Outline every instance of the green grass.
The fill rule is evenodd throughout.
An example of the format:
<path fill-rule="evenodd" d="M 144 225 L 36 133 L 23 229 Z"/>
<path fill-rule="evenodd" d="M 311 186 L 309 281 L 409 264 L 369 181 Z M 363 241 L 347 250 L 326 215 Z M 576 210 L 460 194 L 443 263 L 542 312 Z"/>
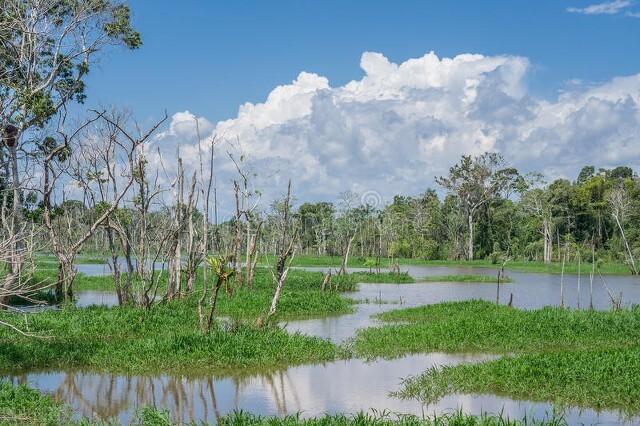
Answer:
<path fill-rule="evenodd" d="M 406 258 L 400 258 L 395 260 L 401 265 L 443 266 L 460 267 L 476 267 L 498 269 L 499 265 L 493 263 L 489 260 L 483 259 L 470 261 L 464 260 L 430 260 Z M 560 274 L 562 270 L 562 266 L 561 262 L 554 262 L 550 264 L 546 264 L 538 261 L 511 261 L 506 264 L 506 269 L 520 272 L 543 273 Z M 293 266 L 327 266 L 340 267 L 342 259 L 338 256 L 324 256 L 298 255 L 293 262 Z M 599 265 L 601 273 L 613 275 L 629 275 L 630 271 L 627 265 L 620 263 L 603 263 Z M 353 256 L 349 258 L 348 267 L 366 267 L 365 263 L 367 259 L 357 256 Z M 577 263 L 567 262 L 565 265 L 565 273 L 570 274 L 576 274 L 579 268 Z M 582 273 L 586 275 L 591 269 L 590 263 L 582 263 L 580 268 Z M 389 259 L 383 258 L 380 265 L 385 268 L 389 266 Z M 273 265 L 273 258 L 267 256 L 266 259 Z"/>
<path fill-rule="evenodd" d="M 468 364 L 451 367 L 434 368 L 418 376 L 407 379 L 396 396 L 418 399 L 427 402 L 434 402 L 444 395 L 452 393 L 479 393 L 506 394 L 517 399 L 551 401 L 560 406 L 577 406 L 598 409 L 616 409 L 633 416 L 640 413 L 640 347 L 629 349 L 612 348 L 608 349 L 551 352 L 504 357 L 498 360 L 476 364 Z"/>
<path fill-rule="evenodd" d="M 283 418 L 275 417 L 263 417 L 240 411 L 236 411 L 223 417 L 219 421 L 219 425 L 224 426 L 490 426 L 551 425 L 558 426 L 567 424 L 562 417 L 553 417 L 541 420 L 531 419 L 511 419 L 505 416 L 499 415 L 483 414 L 479 416 L 468 415 L 458 411 L 438 416 L 428 416 L 424 418 L 411 415 L 394 414 L 383 412 L 370 414 L 362 412 L 354 414 L 327 414 L 321 417 L 303 418 L 299 415 L 291 415 Z"/>
<path fill-rule="evenodd" d="M 615 409 L 636 415 L 640 413 L 640 309 L 612 312 L 567 310 L 556 308 L 523 311 L 482 301 L 448 303 L 391 311 L 377 316 L 390 324 L 358 331 L 353 343 L 354 353 L 364 357 L 395 357 L 410 353 L 435 351 L 446 352 L 469 352 L 502 354 L 502 358 L 477 364 L 434 368 L 418 376 L 407 379 L 397 395 L 406 398 L 417 398 L 430 403 L 449 393 L 480 393 L 503 394 L 520 399 L 544 400 L 560 404 L 601 409 Z"/>
<path fill-rule="evenodd" d="M 414 283 L 415 279 L 405 272 L 398 273 L 384 272 L 379 273 L 373 272 L 353 272 L 347 275 L 352 278 L 356 283 Z"/>
<path fill-rule="evenodd" d="M 113 307 L 68 308 L 34 314 L 29 317 L 29 330 L 34 334 L 51 336 L 45 339 L 26 338 L 6 329 L 0 329 L 0 370 L 13 372 L 28 369 L 56 369 L 77 368 L 128 373 L 148 373 L 171 372 L 182 373 L 209 372 L 224 372 L 231 369 L 269 370 L 291 365 L 334 360 L 339 354 L 339 348 L 327 341 L 298 334 L 290 334 L 278 328 L 257 329 L 249 325 L 235 324 L 230 326 L 218 325 L 207 336 L 199 332 L 193 300 L 183 300 L 156 306 L 150 312 L 131 307 Z"/>
<path fill-rule="evenodd" d="M 547 308 L 525 311 L 476 300 L 472 301 L 444 303 L 391 311 L 377 315 L 382 321 L 399 323 L 359 330 L 354 341 L 354 348 L 358 354 L 367 357 L 383 356 L 388 357 L 400 356 L 409 353 L 436 351 L 455 352 L 519 353 L 567 349 L 586 349 L 636 346 L 640 340 L 640 310 L 612 312 L 567 310 L 558 308 Z"/>
<path fill-rule="evenodd" d="M 109 260 L 111 255 L 85 255 L 81 254 L 76 258 L 75 263 L 78 264 L 105 264 L 108 258 Z M 40 264 L 50 266 L 57 264 L 58 261 L 55 255 L 51 254 L 42 253 L 35 256 L 36 265 Z"/>
<path fill-rule="evenodd" d="M 342 277 L 334 277 L 334 284 L 337 284 L 337 291 L 321 291 L 321 286 L 324 276 L 321 272 L 315 272 L 295 269 L 291 269 L 281 297 L 278 314 L 280 319 L 303 319 L 333 315 L 347 314 L 353 311 L 353 301 L 343 296 L 343 292 L 357 289 L 357 280 L 350 275 Z M 253 289 L 242 288 L 236 289 L 231 297 L 221 290 L 220 295 L 218 313 L 237 319 L 252 320 L 265 313 L 269 306 L 273 293 L 273 285 L 271 271 L 260 267 L 256 272 Z M 76 293 L 86 290 L 105 291 L 114 291 L 112 276 L 89 276 L 78 274 L 74 283 L 74 289 Z M 55 277 L 55 271 L 44 270 L 36 273 L 34 280 L 38 282 L 54 283 Z M 51 287 L 36 298 L 40 300 L 55 302 Z M 202 288 L 203 271 L 199 270 L 195 285 L 196 290 Z M 166 273 L 161 280 L 159 293 L 161 296 L 166 285 Z"/>
<path fill-rule="evenodd" d="M 0 425 L 16 425 L 25 424 L 53 426 L 63 424 L 68 424 L 70 411 L 64 406 L 56 402 L 49 396 L 41 394 L 37 391 L 21 385 L 13 385 L 10 383 L 0 381 Z"/>
<path fill-rule="evenodd" d="M 470 283 L 497 283 L 497 276 L 490 275 L 472 274 L 464 274 L 462 275 L 438 275 L 422 277 L 417 281 L 424 282 L 447 282 Z M 501 283 L 509 283 L 513 282 L 511 278 L 505 277 L 500 280 Z"/>
<path fill-rule="evenodd" d="M 198 329 L 196 302 L 198 293 L 170 303 L 158 304 L 149 311 L 130 306 L 75 308 L 71 306 L 60 309 L 29 315 L 28 327 L 31 333 L 49 337 L 45 339 L 27 338 L 0 328 L 0 370 L 59 368 L 81 368 L 138 373 L 174 371 L 188 373 L 199 371 L 222 371 L 240 368 L 244 370 L 272 369 L 304 363 L 320 362 L 334 359 L 344 352 L 327 341 L 298 334 L 289 334 L 278 328 L 257 329 L 253 325 L 258 317 L 263 316 L 268 310 L 273 292 L 272 275 L 267 269 L 258 269 L 252 289 L 238 288 L 230 296 L 222 289 L 218 304 L 217 315 L 228 319 L 213 329 L 210 335 L 203 336 Z M 291 270 L 283 290 L 275 320 L 286 320 L 319 317 L 353 312 L 354 301 L 343 296 L 340 291 L 320 289 L 324 274 L 300 270 Z M 76 292 L 83 290 L 112 290 L 112 277 L 90 277 L 78 275 L 76 285 Z M 350 276 L 337 278 L 338 289 L 351 289 L 356 281 Z M 6 312 L 0 312 L 0 319 L 18 321 L 23 319 Z M 196 291 L 202 287 L 202 273 L 196 283 Z"/>

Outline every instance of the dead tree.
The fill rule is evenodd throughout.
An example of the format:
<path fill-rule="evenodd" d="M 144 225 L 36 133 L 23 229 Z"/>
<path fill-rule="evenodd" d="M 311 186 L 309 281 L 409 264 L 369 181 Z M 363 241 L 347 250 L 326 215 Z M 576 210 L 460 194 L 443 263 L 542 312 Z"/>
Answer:
<path fill-rule="evenodd" d="M 58 133 L 61 139 L 58 145 L 55 140 L 49 140 L 49 144 L 53 146 L 46 154 L 43 163 L 43 218 L 54 253 L 58 259 L 58 273 L 56 281 L 56 297 L 69 301 L 73 298 L 73 281 L 76 273 L 74 265 L 75 258 L 87 240 L 93 236 L 97 229 L 105 223 L 117 209 L 121 201 L 135 180 L 133 171 L 136 149 L 147 140 L 166 118 L 159 121 L 148 132 L 137 139 L 126 137 L 126 141 L 115 137 L 102 141 L 105 149 L 114 149 L 127 160 L 122 162 L 119 177 L 123 182 L 117 189 L 110 204 L 100 211 L 89 222 L 86 229 L 78 236 L 71 236 L 71 227 L 55 223 L 52 199 L 56 186 L 64 176 L 76 182 L 83 189 L 84 199 L 96 207 L 97 180 L 103 177 L 92 175 L 86 142 L 97 135 L 84 132 L 97 121 L 106 121 L 121 130 L 120 124 L 103 112 L 96 112 L 96 116 L 88 120 L 71 133 L 64 132 L 64 117 L 62 117 Z M 127 134 L 121 131 L 120 136 Z"/>
<path fill-rule="evenodd" d="M 625 252 L 629 266 L 633 275 L 638 275 L 638 269 L 637 269 L 633 253 L 627 239 L 624 228 L 625 221 L 631 207 L 631 198 L 623 184 L 620 184 L 610 192 L 607 198 L 611 210 L 611 214 L 615 221 L 621 236 L 625 248 Z"/>
<path fill-rule="evenodd" d="M 200 164 L 199 184 L 200 192 L 203 205 L 202 228 L 202 235 L 199 246 L 197 249 L 197 254 L 190 255 L 189 258 L 196 258 L 188 264 L 190 268 L 196 269 L 208 255 L 209 249 L 209 222 L 210 200 L 213 186 L 215 179 L 215 170 L 214 166 L 215 154 L 215 145 L 218 139 L 215 135 L 211 137 L 208 145 L 209 153 L 209 157 L 207 173 L 205 174 L 199 123 L 196 118 L 196 128 L 198 140 L 199 166 Z M 207 268 L 203 269 L 203 282 L 207 282 Z M 214 205 L 216 201 L 214 191 Z M 217 205 L 213 207 L 217 212 Z M 215 225 L 217 229 L 217 217 Z M 215 212 L 213 216 L 218 216 Z M 190 271 L 189 274 L 195 274 Z M 213 232 L 217 232 L 216 228 Z"/>
<path fill-rule="evenodd" d="M 257 248 L 257 235 L 253 237 L 254 233 L 258 233 L 259 229 L 253 230 L 254 222 L 254 213 L 257 208 L 260 199 L 259 192 L 252 188 L 252 183 L 250 179 L 250 174 L 242 167 L 245 160 L 244 154 L 240 156 L 239 163 L 232 154 L 228 153 L 229 157 L 233 163 L 240 178 L 240 181 L 234 180 L 235 215 L 234 222 L 233 255 L 232 266 L 234 271 L 235 281 L 241 286 L 245 284 L 249 286 L 249 275 L 253 281 L 252 261 L 249 256 L 251 251 L 249 246 L 254 237 L 256 240 L 252 251 Z M 247 258 L 246 256 L 244 264 L 246 271 L 246 278 L 242 271 L 242 265 L 241 258 L 243 235 L 243 227 L 245 234 L 245 247 Z"/>
<path fill-rule="evenodd" d="M 266 318 L 260 317 L 257 322 L 257 326 L 262 326 L 270 321 L 276 313 L 277 309 L 292 261 L 295 256 L 295 252 L 298 233 L 298 227 L 291 218 L 291 181 L 289 180 L 286 196 L 281 205 L 282 206 L 275 205 L 279 218 L 278 222 L 279 226 L 280 237 L 278 245 L 277 258 L 274 270 L 272 273 L 273 281 L 275 286 L 274 292 Z"/>
<path fill-rule="evenodd" d="M 170 300 L 181 296 L 183 292 L 182 283 L 182 241 L 183 235 L 189 223 L 192 223 L 192 218 L 195 202 L 195 195 L 196 177 L 195 172 L 192 177 L 188 192 L 186 205 L 184 195 L 184 170 L 182 160 L 178 155 L 178 171 L 177 176 L 173 184 L 174 192 L 173 225 L 168 256 L 168 277 L 167 290 L 165 295 L 165 299 Z"/>
<path fill-rule="evenodd" d="M 258 257 L 257 255 L 258 243 L 260 239 L 260 234 L 263 223 L 263 221 L 259 220 L 253 232 L 247 234 L 246 261 L 246 283 L 248 288 L 252 288 L 255 274 L 255 270 L 257 266 Z M 248 229 L 250 229 L 249 225 Z"/>
<path fill-rule="evenodd" d="M 12 301 L 23 301 L 35 305 L 44 304 L 37 300 L 36 296 L 51 287 L 50 283 L 34 281 L 33 276 L 34 269 L 30 270 L 26 269 L 19 276 L 15 277 L 15 281 L 11 286 L 0 285 L 0 309 L 9 311 L 21 319 L 18 321 L 10 321 L 9 318 L 0 320 L 0 327 L 5 327 L 25 336 L 34 337 L 40 337 L 29 332 L 28 327 L 28 315 L 17 307 L 11 304 Z M 0 264 L 5 265 L 11 261 L 11 257 L 17 242 L 12 239 L 17 238 L 23 238 L 19 245 L 24 248 L 22 254 L 25 259 L 33 260 L 35 251 L 35 238 L 38 230 L 32 225 L 25 229 L 21 229 L 20 232 L 14 233 L 7 237 L 4 236 L 0 241 Z M 13 279 L 13 277 L 4 276 L 2 280 Z M 28 225 L 24 224 L 21 226 L 25 227 Z"/>

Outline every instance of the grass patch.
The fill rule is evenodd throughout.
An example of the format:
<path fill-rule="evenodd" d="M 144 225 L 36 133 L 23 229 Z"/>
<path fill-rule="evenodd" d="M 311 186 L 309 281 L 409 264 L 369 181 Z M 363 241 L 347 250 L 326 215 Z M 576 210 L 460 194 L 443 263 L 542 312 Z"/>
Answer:
<path fill-rule="evenodd" d="M 403 283 L 415 283 L 415 279 L 405 272 L 398 273 L 384 272 L 379 273 L 371 272 L 354 272 L 347 275 L 347 276 L 352 278 L 356 283 L 394 283 L 398 284 Z"/>
<path fill-rule="evenodd" d="M 394 357 L 409 353 L 434 351 L 451 352 L 476 352 L 503 354 L 501 359 L 476 364 L 434 368 L 418 376 L 407 379 L 397 395 L 406 398 L 417 398 L 426 402 L 433 402 L 450 393 L 481 393 L 504 394 L 517 398 L 550 401 L 558 404 L 603 409 L 617 409 L 629 414 L 640 414 L 640 309 L 612 312 L 569 310 L 549 307 L 537 310 L 523 311 L 482 301 L 445 303 L 382 313 L 379 318 L 392 324 L 359 331 L 353 343 L 355 353 L 367 357 Z"/>
<path fill-rule="evenodd" d="M 460 275 L 439 275 L 429 276 L 423 277 L 418 280 L 421 282 L 447 282 L 470 283 L 497 283 L 497 276 L 490 275 L 474 274 L 464 274 Z M 510 278 L 505 276 L 505 278 L 501 278 L 500 283 L 510 283 L 514 281 Z"/>
<path fill-rule="evenodd" d="M 499 268 L 499 266 L 486 259 L 469 261 L 465 260 L 433 260 L 401 258 L 395 260 L 401 265 L 443 266 L 462 267 Z M 562 269 L 561 262 L 546 263 L 534 261 L 509 261 L 504 269 L 521 272 L 561 274 Z M 325 266 L 340 267 L 342 259 L 340 256 L 321 256 L 297 255 L 293 262 L 294 266 Z M 631 275 L 628 265 L 621 263 L 601 263 L 599 266 L 601 273 L 613 275 Z M 348 267 L 368 267 L 365 263 L 367 259 L 362 257 L 352 256 L 348 263 Z M 577 263 L 567 262 L 565 268 L 565 274 L 576 274 L 579 268 Z M 591 269 L 591 264 L 583 262 L 581 268 L 582 274 L 587 274 Z M 391 264 L 387 258 L 383 258 L 380 265 L 384 268 L 388 268 Z M 273 265 L 274 260 L 271 255 L 264 258 Z"/>
<path fill-rule="evenodd" d="M 383 321 L 400 323 L 359 330 L 353 343 L 357 354 L 368 357 L 392 357 L 412 353 L 433 351 L 454 352 L 520 353 L 570 349 L 586 349 L 636 346 L 640 340 L 640 309 L 615 312 L 589 311 L 580 311 L 549 307 L 537 310 L 519 310 L 485 301 L 469 301 L 444 303 L 391 311 L 376 316 Z"/>
<path fill-rule="evenodd" d="M 32 333 L 51 336 L 46 339 L 26 338 L 5 329 L 0 329 L 0 370 L 13 372 L 28 369 L 53 369 L 82 368 L 127 373 L 147 373 L 170 372 L 182 373 L 209 372 L 224 372 L 231 369 L 268 370 L 296 364 L 333 360 L 339 355 L 340 349 L 328 341 L 299 334 L 290 334 L 278 328 L 256 329 L 249 325 L 237 324 L 229 326 L 218 324 L 207 336 L 199 332 L 194 300 L 183 300 L 157 306 L 149 311 L 131 307 L 112 307 L 68 308 L 34 314 L 29 317 L 29 328 Z"/>
<path fill-rule="evenodd" d="M 56 426 L 62 424 L 71 424 L 70 419 L 70 413 L 69 409 L 53 400 L 50 396 L 41 394 L 37 391 L 22 385 L 14 385 L 10 383 L 0 381 L 0 425 L 21 425 L 25 424 L 36 425 Z"/>
<path fill-rule="evenodd" d="M 276 417 L 263 417 L 241 411 L 237 411 L 222 417 L 218 424 L 222 426 L 362 426 L 517 426 L 524 425 L 541 426 L 545 425 L 554 426 L 567 425 L 562 417 L 553 417 L 539 420 L 531 419 L 511 419 L 505 416 L 499 415 L 483 414 L 479 416 L 468 415 L 458 411 L 436 417 L 419 417 L 411 415 L 393 414 L 384 412 L 371 414 L 362 412 L 350 415 L 344 414 L 327 414 L 321 417 L 309 418 L 303 418 L 299 415 L 290 415 L 282 418 Z"/>
<path fill-rule="evenodd" d="M 106 264 L 108 259 L 110 258 L 110 255 L 104 254 L 106 255 L 84 255 L 78 255 L 75 260 L 75 264 Z M 57 264 L 58 260 L 55 255 L 42 253 L 36 255 L 35 258 L 36 265 L 42 264 L 50 267 Z"/>
<path fill-rule="evenodd" d="M 274 369 L 292 365 L 333 360 L 343 351 L 328 341 L 297 334 L 289 334 L 278 328 L 255 329 L 251 324 L 268 310 L 273 292 L 271 273 L 264 269 L 257 271 L 253 289 L 237 288 L 232 295 L 220 292 L 217 314 L 231 319 L 217 325 L 208 336 L 202 335 L 198 329 L 196 303 L 198 293 L 169 303 L 158 304 L 148 311 L 130 306 L 76 308 L 72 306 L 29 315 L 29 332 L 50 337 L 46 339 L 25 338 L 6 329 L 0 329 L 0 370 L 82 368 L 130 373 L 153 373 L 169 371 L 192 374 L 199 371 L 221 372 L 232 369 L 254 370 Z M 281 296 L 276 320 L 307 318 L 341 314 L 352 312 L 354 302 L 335 290 L 322 291 L 320 287 L 324 276 L 321 272 L 291 270 Z M 111 277 L 88 277 L 80 275 L 77 282 L 76 291 L 84 289 L 112 289 Z M 13 314 L 0 311 L 0 319 L 19 319 Z M 202 286 L 201 275 L 196 283 L 196 290 Z"/>
<path fill-rule="evenodd" d="M 598 409 L 615 409 L 631 415 L 640 414 L 640 347 L 630 349 L 609 349 L 553 352 L 504 357 L 498 360 L 475 364 L 468 364 L 450 367 L 434 368 L 418 376 L 406 379 L 401 390 L 395 395 L 404 398 L 413 398 L 428 402 L 435 402 L 443 396 L 452 393 L 482 393 L 505 394 L 518 399 L 525 399 L 551 401 L 561 406 L 571 406 L 588 407 Z"/>

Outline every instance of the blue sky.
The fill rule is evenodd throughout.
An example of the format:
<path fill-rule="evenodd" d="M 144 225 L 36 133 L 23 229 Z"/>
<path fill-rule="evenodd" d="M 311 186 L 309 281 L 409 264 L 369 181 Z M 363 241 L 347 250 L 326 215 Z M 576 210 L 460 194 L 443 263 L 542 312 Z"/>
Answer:
<path fill-rule="evenodd" d="M 361 77 L 360 56 L 364 51 L 381 52 L 393 62 L 400 62 L 433 51 L 440 56 L 450 57 L 463 53 L 478 53 L 486 55 L 508 54 L 527 57 L 532 63 L 527 79 L 533 95 L 551 98 L 571 79 L 599 82 L 640 71 L 640 19 L 626 16 L 626 12 L 640 12 L 640 4 L 632 4 L 619 13 L 591 15 L 566 12 L 569 7 L 585 7 L 598 1 L 401 1 L 311 1 L 305 0 L 279 1 L 131 0 L 134 24 L 143 34 L 144 45 L 137 53 L 118 50 L 109 54 L 93 72 L 89 88 L 92 103 L 127 105 L 141 117 L 156 117 L 166 108 L 170 113 L 186 109 L 215 121 L 233 117 L 241 103 L 263 101 L 273 87 L 293 81 L 300 71 L 314 72 L 327 77 L 333 87 Z"/>
<path fill-rule="evenodd" d="M 640 171 L 640 0 L 545 1 L 307 1 L 188 1 L 131 0 L 133 20 L 145 43 L 137 52 L 118 50 L 107 53 L 88 81 L 89 104 L 127 106 L 142 125 L 153 122 L 166 110 L 170 118 L 155 140 L 161 156 L 174 156 L 178 146 L 187 167 L 197 168 L 198 154 L 195 119 L 203 136 L 218 135 L 219 181 L 228 183 L 236 175 L 226 153 L 241 151 L 256 174 L 255 188 L 279 195 L 292 177 L 299 200 L 334 200 L 342 191 L 376 195 L 388 202 L 396 193 L 415 194 L 436 186 L 433 178 L 446 173 L 462 154 L 478 155 L 486 151 L 499 152 L 521 172 L 542 171 L 549 180 L 560 177 L 574 179 L 583 166 L 612 167 L 624 164 Z"/>

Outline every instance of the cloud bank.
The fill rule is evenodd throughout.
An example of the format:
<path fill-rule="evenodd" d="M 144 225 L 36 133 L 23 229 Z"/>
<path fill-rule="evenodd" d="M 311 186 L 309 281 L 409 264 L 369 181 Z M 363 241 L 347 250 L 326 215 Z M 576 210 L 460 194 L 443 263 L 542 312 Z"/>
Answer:
<path fill-rule="evenodd" d="M 526 58 L 515 56 L 491 56 L 464 54 L 451 58 L 439 58 L 434 52 L 397 64 L 391 62 L 381 53 L 365 52 L 361 57 L 362 78 L 333 88 L 326 77 L 303 71 L 293 82 L 274 88 L 264 102 L 240 106 L 237 117 L 213 124 L 201 116 L 197 121 L 203 139 L 214 134 L 223 141 L 216 149 L 219 184 L 229 183 L 235 173 L 225 151 L 244 153 L 252 170 L 258 172 L 256 184 L 267 196 L 284 192 L 287 178 L 292 177 L 296 195 L 300 201 L 318 199 L 333 200 L 343 191 L 377 191 L 387 202 L 396 193 L 417 194 L 434 185 L 434 176 L 442 175 L 463 154 L 480 154 L 486 151 L 497 151 L 522 171 L 541 170 L 550 177 L 575 177 L 584 164 L 610 167 L 623 164 L 640 170 L 640 74 L 619 78 L 594 86 L 573 85 L 553 100 L 536 99 L 528 90 L 525 83 L 530 64 Z M 166 156 L 174 156 L 177 144 L 189 170 L 196 170 L 200 153 L 196 138 L 196 117 L 186 110 L 175 114 L 168 129 L 159 135 L 156 142 Z"/>

